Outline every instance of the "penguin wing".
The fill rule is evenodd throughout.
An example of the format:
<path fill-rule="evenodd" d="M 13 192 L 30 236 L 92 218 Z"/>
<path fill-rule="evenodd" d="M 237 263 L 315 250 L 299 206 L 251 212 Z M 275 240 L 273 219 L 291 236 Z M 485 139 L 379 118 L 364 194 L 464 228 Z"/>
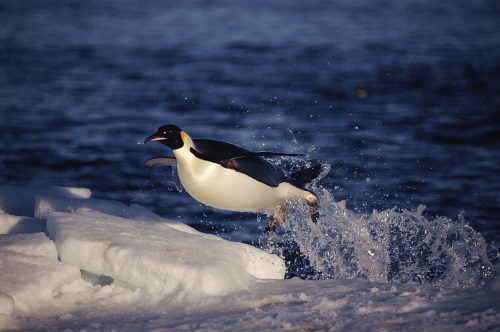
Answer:
<path fill-rule="evenodd" d="M 189 150 L 197 157 L 201 159 L 216 163 L 226 168 L 235 170 L 253 178 L 254 179 L 272 187 L 277 187 L 280 183 L 287 180 L 282 171 L 261 156 L 268 156 L 289 155 L 287 154 L 268 152 L 253 152 L 232 144 L 220 141 L 201 139 L 193 139 L 194 147 Z"/>
<path fill-rule="evenodd" d="M 177 165 L 177 161 L 175 158 L 171 157 L 159 157 L 157 158 L 152 158 L 146 161 L 144 165 L 148 168 L 162 166 L 175 166 Z"/>
<path fill-rule="evenodd" d="M 195 145 L 194 152 L 199 158 L 213 162 L 222 163 L 236 159 L 240 159 L 246 157 L 265 157 L 288 156 L 303 156 L 303 154 L 298 154 L 275 152 L 265 151 L 253 152 L 233 144 L 221 141 L 202 139 L 193 140 Z"/>

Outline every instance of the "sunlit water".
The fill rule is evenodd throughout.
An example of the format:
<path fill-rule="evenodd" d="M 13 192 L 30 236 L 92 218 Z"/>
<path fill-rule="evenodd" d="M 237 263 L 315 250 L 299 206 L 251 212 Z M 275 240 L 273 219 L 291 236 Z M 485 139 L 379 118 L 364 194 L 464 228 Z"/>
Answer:
<path fill-rule="evenodd" d="M 438 3 L 430 1 L 390 1 L 274 2 L 262 1 L 239 3 L 219 0 L 208 2 L 134 1 L 34 2 L 0 1 L 0 115 L 1 157 L 0 182 L 12 184 L 89 187 L 97 197 L 144 205 L 162 216 L 185 221 L 205 232 L 265 247 L 282 255 L 289 263 L 289 275 L 310 278 L 361 278 L 391 282 L 422 282 L 454 287 L 480 287 L 489 283 L 499 258 L 491 243 L 500 240 L 500 163 L 498 126 L 500 121 L 500 30 L 498 1 Z M 313 226 L 298 206 L 289 210 L 288 223 L 273 236 L 263 232 L 268 216 L 217 211 L 196 202 L 185 193 L 169 168 L 145 170 L 144 160 L 171 153 L 159 144 L 138 145 L 161 124 L 176 123 L 193 137 L 221 139 L 253 149 L 305 154 L 305 158 L 277 158 L 273 160 L 288 171 L 315 160 L 330 165 L 330 171 L 315 186 L 321 198 L 321 222 Z"/>

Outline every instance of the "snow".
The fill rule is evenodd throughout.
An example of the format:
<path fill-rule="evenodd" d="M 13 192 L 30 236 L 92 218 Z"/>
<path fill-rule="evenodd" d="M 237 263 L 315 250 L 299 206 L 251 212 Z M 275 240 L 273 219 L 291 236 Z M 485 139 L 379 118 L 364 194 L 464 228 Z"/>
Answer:
<path fill-rule="evenodd" d="M 0 236 L 0 265 L 2 269 L 0 276 L 0 313 L 9 315 L 15 311 L 26 312 L 36 310 L 45 302 L 52 300 L 54 292 L 62 286 L 80 278 L 80 271 L 76 266 L 64 264 L 58 261 L 56 247 L 43 233 L 30 234 L 10 235 Z"/>
<path fill-rule="evenodd" d="M 8 250 L 14 252 L 32 256 L 44 256 L 53 260 L 57 260 L 58 254 L 54 242 L 50 241 L 44 233 L 34 233 L 32 234 L 23 234 L 7 236 L 5 235 L 0 235 L 0 250 Z"/>
<path fill-rule="evenodd" d="M 55 196 L 62 197 L 89 198 L 91 194 L 91 190 L 84 188 L 50 187 L 36 187 L 30 188 L 8 185 L 2 185 L 0 192 L 0 210 L 12 215 L 29 216 L 33 217 L 33 208 L 35 199 L 40 193 L 49 194 Z"/>
<path fill-rule="evenodd" d="M 316 280 L 284 279 L 285 265 L 280 257 L 248 245 L 224 240 L 215 236 L 201 233 L 180 222 L 165 219 L 140 206 L 90 198 L 90 190 L 74 188 L 26 188 L 0 185 L 0 206 L 3 211 L 0 215 L 0 248 L 0 330 L 116 330 L 125 331 L 148 330 L 166 331 L 189 330 L 206 331 L 261 330 L 360 330 L 415 330 L 470 331 L 500 328 L 500 310 L 498 281 L 487 288 L 447 288 L 435 285 L 381 282 L 355 278 Z M 372 253 L 378 256 L 377 248 L 372 243 Z"/>
<path fill-rule="evenodd" d="M 174 229 L 167 224 L 158 222 L 143 222 L 107 215 L 92 211 L 83 211 L 75 213 L 50 213 L 48 220 L 48 232 L 55 242 L 62 262 L 76 265 L 81 269 L 97 274 L 110 276 L 129 285 L 133 289 L 139 288 L 161 297 L 180 292 L 184 295 L 197 297 L 201 295 L 223 295 L 232 291 L 249 288 L 256 277 L 263 277 L 258 271 L 266 271 L 267 278 L 284 278 L 285 266 L 278 257 L 259 250 L 248 250 L 246 245 L 221 240 L 217 238 L 208 238 L 195 234 L 190 234 Z M 251 255 L 253 264 L 249 265 Z"/>
<path fill-rule="evenodd" d="M 19 234 L 37 232 L 44 232 L 46 229 L 46 220 L 24 216 L 19 216 L 11 215 L 0 212 L 0 217 L 2 221 L 0 224 L 0 234 Z"/>

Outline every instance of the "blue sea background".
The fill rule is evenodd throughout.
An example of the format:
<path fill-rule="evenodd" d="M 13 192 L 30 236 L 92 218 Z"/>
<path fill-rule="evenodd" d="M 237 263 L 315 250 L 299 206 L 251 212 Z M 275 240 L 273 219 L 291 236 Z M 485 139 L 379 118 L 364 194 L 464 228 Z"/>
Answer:
<path fill-rule="evenodd" d="M 331 171 L 317 184 L 327 189 L 336 201 L 345 200 L 347 208 L 360 215 L 393 208 L 414 210 L 423 203 L 427 217 L 444 216 L 455 220 L 463 210 L 466 220 L 490 242 L 500 240 L 500 2 L 491 0 L 438 2 L 425 0 L 395 1 L 386 0 L 286 1 L 1 1 L 0 6 L 0 183 L 20 185 L 52 185 L 91 188 L 94 197 L 143 205 L 164 217 L 184 221 L 198 229 L 235 240 L 258 245 L 267 221 L 266 216 L 220 211 L 199 204 L 184 191 L 169 168 L 148 170 L 142 165 L 148 158 L 171 154 L 163 145 L 139 144 L 162 124 L 175 123 L 193 137 L 219 139 L 252 149 L 306 154 L 303 159 L 331 164 Z M 278 159 L 279 164 L 300 165 L 300 158 Z"/>

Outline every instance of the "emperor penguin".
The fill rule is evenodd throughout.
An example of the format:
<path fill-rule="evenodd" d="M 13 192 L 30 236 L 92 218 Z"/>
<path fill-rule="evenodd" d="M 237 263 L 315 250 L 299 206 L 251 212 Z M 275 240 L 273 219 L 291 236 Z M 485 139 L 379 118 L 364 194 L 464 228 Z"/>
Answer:
<path fill-rule="evenodd" d="M 221 141 L 206 139 L 193 139 L 176 125 L 169 124 L 162 126 L 153 134 L 145 139 L 144 143 L 156 141 L 170 148 L 176 158 L 167 157 L 153 158 L 146 161 L 144 166 L 149 167 L 168 165 L 176 165 L 179 178 L 186 191 L 195 199 L 204 204 L 218 209 L 243 212 L 272 212 L 273 216 L 266 227 L 266 231 L 274 231 L 286 221 L 286 207 L 292 201 L 304 200 L 308 203 L 311 221 L 315 223 L 319 220 L 318 197 L 312 192 L 304 188 L 306 185 L 319 176 L 322 170 L 321 164 L 317 164 L 311 167 L 303 169 L 286 177 L 283 171 L 263 157 L 290 156 L 300 156 L 300 154 L 293 154 L 263 151 L 259 152 L 253 152 L 233 144 Z"/>

